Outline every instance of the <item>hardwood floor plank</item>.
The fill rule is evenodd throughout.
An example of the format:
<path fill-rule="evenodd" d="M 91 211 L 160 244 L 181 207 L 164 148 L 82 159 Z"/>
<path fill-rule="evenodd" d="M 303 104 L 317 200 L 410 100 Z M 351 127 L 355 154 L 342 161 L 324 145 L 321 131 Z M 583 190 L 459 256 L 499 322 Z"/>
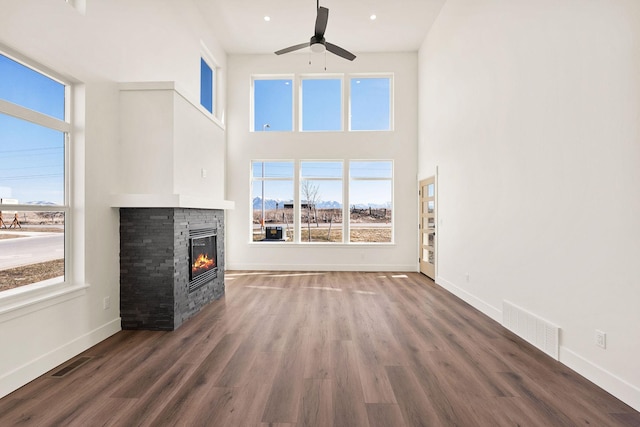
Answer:
<path fill-rule="evenodd" d="M 363 337 L 358 339 L 355 347 L 356 359 L 358 367 L 360 379 L 362 386 L 365 403 L 397 403 L 384 366 L 377 355 L 376 348 L 373 342 L 369 339 Z"/>
<path fill-rule="evenodd" d="M 278 423 L 297 422 L 298 414 L 302 395 L 306 355 L 308 351 L 306 344 L 307 337 L 303 330 L 289 326 L 285 347 L 282 356 L 263 415 L 262 421 L 269 423 Z"/>
<path fill-rule="evenodd" d="M 226 294 L 173 332 L 122 331 L 80 354 L 92 359 L 62 378 L 51 378 L 53 370 L 0 400 L 0 426 L 155 426 L 159 425 L 256 426 L 415 426 L 541 426 L 585 425 L 615 427 L 640 425 L 640 413 L 543 353 L 418 273 L 304 272 L 227 272 Z"/>
<path fill-rule="evenodd" d="M 306 293 L 313 304 L 310 309 L 308 332 L 308 352 L 305 367 L 304 378 L 326 379 L 332 377 L 333 371 L 330 361 L 330 329 L 328 320 L 330 315 L 328 297 L 327 292 L 313 289 Z M 314 284 L 317 284 L 317 277 L 316 280 Z"/>
<path fill-rule="evenodd" d="M 338 426 L 368 426 L 368 418 L 362 392 L 362 386 L 358 372 L 358 368 L 353 347 L 353 342 L 349 341 L 342 341 L 334 340 L 332 344 L 331 354 L 332 362 L 335 372 L 332 384 L 333 388 L 332 392 L 334 413 L 334 420 L 333 425 Z"/>
<path fill-rule="evenodd" d="M 300 413 L 300 417 L 297 424 L 301 427 L 327 426 L 332 425 L 333 418 L 332 395 L 332 380 L 328 380 L 308 378 L 304 380 L 304 389 L 302 397 L 302 407 Z"/>
<path fill-rule="evenodd" d="M 262 424 L 261 420 L 271 388 L 270 384 L 252 384 L 236 389 L 236 394 L 231 406 L 229 408 L 229 413 L 226 420 L 225 426 L 257 426 Z"/>
<path fill-rule="evenodd" d="M 178 391 L 160 414 L 155 419 L 159 423 L 165 423 L 172 425 L 189 420 L 191 416 L 195 416 L 199 408 L 206 404 L 203 400 L 203 392 L 211 388 L 215 382 L 233 354 L 242 342 L 243 336 L 239 334 L 226 334 L 218 343 L 204 360 L 197 367 L 190 376 L 186 382 L 179 387 Z M 149 425 L 153 425 L 154 421 L 152 419 Z M 194 419 L 194 422 L 199 422 L 199 419 Z"/>
<path fill-rule="evenodd" d="M 115 421 L 115 425 L 142 425 L 146 420 L 155 419 L 164 407 L 168 406 L 175 395 L 193 373 L 196 368 L 194 365 L 179 363 L 173 366 L 162 376 L 158 380 L 155 384 L 145 392 L 141 398 L 136 399 L 132 399 L 133 403 L 130 409 L 126 411 L 118 411 L 118 415 Z"/>
<path fill-rule="evenodd" d="M 406 425 L 403 418 L 398 404 L 387 404 L 373 403 L 375 404 L 368 403 L 366 406 L 370 427 L 387 427 L 391 426 L 398 427 L 402 427 Z"/>
<path fill-rule="evenodd" d="M 250 369 L 254 362 L 258 354 L 258 349 L 255 341 L 250 339 L 243 341 L 227 363 L 215 382 L 215 386 L 224 388 L 239 387 L 243 386 L 249 381 Z"/>
<path fill-rule="evenodd" d="M 266 384 L 270 387 L 273 383 L 278 372 L 277 368 L 282 362 L 283 352 L 261 352 L 256 355 L 247 375 L 249 385 L 250 384 Z"/>
<path fill-rule="evenodd" d="M 435 409 L 421 388 L 417 380 L 409 368 L 402 366 L 391 366 L 386 368 L 388 376 L 404 420 L 405 424 L 409 426 L 432 426 L 441 425 Z"/>

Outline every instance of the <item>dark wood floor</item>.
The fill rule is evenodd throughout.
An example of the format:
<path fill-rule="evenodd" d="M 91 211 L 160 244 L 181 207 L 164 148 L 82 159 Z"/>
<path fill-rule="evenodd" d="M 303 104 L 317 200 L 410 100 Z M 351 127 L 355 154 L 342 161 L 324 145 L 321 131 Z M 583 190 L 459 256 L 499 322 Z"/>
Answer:
<path fill-rule="evenodd" d="M 51 377 L 60 367 L 0 400 L 0 425 L 76 426 L 168 426 L 385 426 L 640 426 L 639 413 L 526 343 L 419 274 L 363 273 L 287 273 L 227 272 L 226 295 L 174 332 L 123 331 L 81 354 L 91 359 L 62 378 Z"/>

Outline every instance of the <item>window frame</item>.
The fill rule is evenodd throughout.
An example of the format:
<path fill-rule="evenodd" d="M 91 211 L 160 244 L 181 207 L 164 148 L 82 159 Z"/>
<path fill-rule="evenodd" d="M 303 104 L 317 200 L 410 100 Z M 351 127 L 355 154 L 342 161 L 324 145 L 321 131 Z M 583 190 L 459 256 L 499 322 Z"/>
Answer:
<path fill-rule="evenodd" d="M 61 282 L 55 278 L 29 284 L 0 292 L 0 315 L 13 310 L 33 297 L 44 297 L 61 288 L 69 287 L 74 281 L 72 263 L 73 265 L 73 214 L 72 185 L 73 179 L 72 172 L 73 168 L 72 164 L 73 124 L 71 119 L 73 110 L 72 99 L 73 86 L 71 82 L 58 74 L 0 45 L 0 54 L 38 73 L 64 85 L 64 121 L 8 101 L 0 99 L 0 113 L 24 121 L 64 133 L 64 199 L 62 205 L 40 205 L 22 204 L 0 205 L 0 211 L 5 206 L 10 206 L 10 211 L 47 212 L 62 212 L 65 218 L 64 231 L 64 278 Z"/>
<path fill-rule="evenodd" d="M 331 132 L 345 132 L 345 113 L 346 86 L 345 82 L 346 74 L 301 74 L 299 76 L 297 85 L 298 91 L 298 120 L 297 127 L 300 133 L 311 133 L 318 132 L 322 133 Z M 305 130 L 303 127 L 304 116 L 303 105 L 304 107 L 303 99 L 304 97 L 303 84 L 305 80 L 340 80 L 340 129 L 336 130 Z"/>
<path fill-rule="evenodd" d="M 250 82 L 250 102 L 249 133 L 260 133 L 255 128 L 255 80 L 277 80 L 286 79 L 292 81 L 292 131 L 275 131 L 279 132 L 298 132 L 303 133 L 326 132 L 391 132 L 395 130 L 395 72 L 375 72 L 371 73 L 344 73 L 322 74 L 252 74 Z M 389 129 L 351 130 L 351 80 L 358 78 L 364 79 L 371 78 L 389 78 Z M 303 130 L 303 81 L 310 79 L 341 79 L 341 97 L 340 108 L 341 126 L 340 130 Z"/>
<path fill-rule="evenodd" d="M 223 101 L 221 97 L 221 89 L 222 69 L 215 57 L 208 48 L 202 39 L 200 42 L 200 58 L 198 70 L 200 70 L 199 75 L 199 97 L 197 105 L 203 113 L 214 120 L 220 127 L 224 126 L 223 108 L 224 109 Z M 208 66 L 212 73 L 211 91 L 212 105 L 212 111 L 210 111 L 202 104 L 202 63 L 204 63 Z"/>
<path fill-rule="evenodd" d="M 255 130 L 255 81 L 272 80 L 291 80 L 291 130 L 274 130 L 269 132 L 280 132 L 291 133 L 297 131 L 297 123 L 296 119 L 297 115 L 296 106 L 296 89 L 298 85 L 296 77 L 294 74 L 270 74 L 266 75 L 262 74 L 251 74 L 250 91 L 250 109 L 249 132 L 252 133 L 261 133 L 264 131 Z"/>
<path fill-rule="evenodd" d="M 298 183 L 298 191 L 296 205 L 299 209 L 298 216 L 298 229 L 297 242 L 302 244 L 319 245 L 336 245 L 345 243 L 345 225 L 344 220 L 345 216 L 345 165 L 348 161 L 341 159 L 304 159 L 299 160 Z M 339 181 L 341 185 L 341 199 L 339 202 L 342 206 L 342 224 L 341 229 L 342 237 L 339 242 L 318 242 L 302 240 L 302 230 L 305 224 L 302 220 L 302 204 L 303 200 L 301 194 L 304 181 Z M 308 176 L 303 176 L 303 163 L 340 163 L 341 168 L 340 177 Z"/>
<path fill-rule="evenodd" d="M 204 56 L 201 56 L 200 61 L 200 104 L 210 115 L 215 116 L 217 111 L 216 104 L 216 72 L 215 67 L 211 66 Z M 205 79 L 203 68 L 206 66 L 211 75 L 210 81 L 209 83 L 211 88 L 210 93 L 208 92 L 203 84 Z M 209 104 L 205 105 L 205 97 L 210 97 L 211 109 L 209 109 Z"/>
<path fill-rule="evenodd" d="M 394 111 L 395 97 L 394 88 L 395 82 L 394 73 L 354 73 L 347 75 L 348 87 L 348 93 L 347 97 L 348 101 L 347 112 L 347 123 L 349 132 L 390 132 L 395 130 L 395 116 Z M 351 122 L 352 116 L 352 95 L 351 82 L 355 79 L 381 79 L 384 78 L 389 78 L 389 129 L 369 129 L 353 130 Z"/>
<path fill-rule="evenodd" d="M 395 221 L 396 215 L 392 212 L 395 208 L 395 161 L 389 158 L 377 159 L 346 158 L 324 159 L 268 159 L 258 158 L 249 160 L 249 195 L 248 199 L 249 213 L 247 217 L 248 223 L 249 245 L 266 246 L 272 246 L 276 245 L 293 246 L 307 245 L 312 246 L 347 246 L 351 247 L 362 246 L 371 247 L 378 246 L 395 246 Z M 272 242 L 266 243 L 253 240 L 253 183 L 262 179 L 253 179 L 253 162 L 293 162 L 293 188 L 294 206 L 293 215 L 294 239 L 284 242 Z M 351 179 L 350 166 L 352 162 L 391 162 L 391 177 L 360 177 L 355 180 L 368 180 L 391 181 L 391 205 L 392 215 L 390 224 L 391 228 L 391 242 L 350 242 L 350 235 L 350 190 Z M 302 229 L 306 223 L 302 222 L 302 213 L 301 204 L 302 200 L 301 189 L 303 180 L 337 181 L 342 180 L 342 216 L 343 220 L 342 227 L 342 240 L 338 242 L 310 242 L 302 239 Z M 342 173 L 340 178 L 326 177 L 316 177 L 312 176 L 302 177 L 302 162 L 340 162 L 342 166 Z M 289 180 L 289 178 L 265 178 L 265 181 L 272 180 Z"/>
<path fill-rule="evenodd" d="M 347 165 L 346 165 L 348 177 L 348 203 L 347 208 L 349 221 L 346 221 L 346 229 L 348 234 L 347 243 L 352 244 L 383 245 L 395 244 L 395 193 L 394 189 L 395 175 L 395 163 L 393 159 L 349 159 Z M 391 240 L 388 242 L 351 242 L 351 219 L 350 215 L 351 197 L 351 185 L 352 181 L 386 181 L 390 182 L 391 192 L 391 220 L 390 224 L 391 228 Z M 353 177 L 351 173 L 351 163 L 362 162 L 378 163 L 389 162 L 391 165 L 391 177 Z"/>
<path fill-rule="evenodd" d="M 249 215 L 249 229 L 250 243 L 263 244 L 264 242 L 253 240 L 253 200 L 255 196 L 253 193 L 253 186 L 255 182 L 284 181 L 290 181 L 292 184 L 292 194 L 294 206 L 293 209 L 293 220 L 291 226 L 294 231 L 294 235 L 296 238 L 289 241 L 278 242 L 281 243 L 290 244 L 295 243 L 299 236 L 295 231 L 296 230 L 297 218 L 296 213 L 297 209 L 296 198 L 297 184 L 296 175 L 298 167 L 297 162 L 291 159 L 270 159 L 266 160 L 260 159 L 251 159 L 249 165 L 250 169 L 249 173 L 250 177 L 249 206 L 250 206 Z M 291 177 L 255 177 L 253 174 L 253 169 L 254 163 L 291 163 L 293 168 Z M 272 244 L 275 242 L 268 242 L 268 244 Z"/>

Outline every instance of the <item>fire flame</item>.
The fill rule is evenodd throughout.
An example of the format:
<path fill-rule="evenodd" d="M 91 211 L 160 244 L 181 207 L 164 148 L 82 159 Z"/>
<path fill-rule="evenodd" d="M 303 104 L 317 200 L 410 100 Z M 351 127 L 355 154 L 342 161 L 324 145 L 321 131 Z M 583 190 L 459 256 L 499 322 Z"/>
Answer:
<path fill-rule="evenodd" d="M 196 272 L 204 270 L 205 271 L 215 267 L 215 260 L 208 257 L 208 254 L 200 254 L 197 258 L 192 265 L 192 272 Z"/>

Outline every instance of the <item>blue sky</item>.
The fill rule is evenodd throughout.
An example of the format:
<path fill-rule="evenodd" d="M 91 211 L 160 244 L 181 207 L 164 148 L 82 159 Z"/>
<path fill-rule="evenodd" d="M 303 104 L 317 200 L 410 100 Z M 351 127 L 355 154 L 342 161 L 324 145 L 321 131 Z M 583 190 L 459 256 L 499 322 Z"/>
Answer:
<path fill-rule="evenodd" d="M 0 191 L 11 194 L 0 194 L 0 197 L 18 199 L 19 203 L 42 201 L 60 204 L 64 203 L 64 137 L 63 133 L 5 115 L 0 113 Z M 65 86 L 5 57 L 0 54 L 0 99 L 8 101 L 59 119 L 64 120 Z"/>
<path fill-rule="evenodd" d="M 391 130 L 391 79 L 387 77 L 359 77 L 349 79 L 350 94 L 349 99 L 350 122 L 343 125 L 342 78 L 303 78 L 301 82 L 302 116 L 301 131 L 341 131 L 345 128 L 357 131 L 365 130 L 370 131 Z M 293 131 L 294 83 L 293 79 L 254 79 L 254 131 Z"/>

